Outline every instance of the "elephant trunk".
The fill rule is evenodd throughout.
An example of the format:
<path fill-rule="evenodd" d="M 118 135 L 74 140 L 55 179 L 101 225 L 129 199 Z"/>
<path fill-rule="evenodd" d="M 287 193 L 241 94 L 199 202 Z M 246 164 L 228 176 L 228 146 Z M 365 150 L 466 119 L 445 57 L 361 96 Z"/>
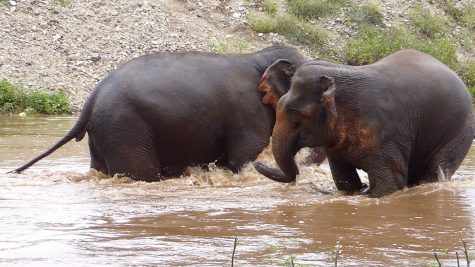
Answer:
<path fill-rule="evenodd" d="M 295 155 L 298 150 L 296 144 L 298 140 L 298 133 L 294 130 L 288 130 L 288 127 L 280 125 L 275 125 L 277 126 L 274 131 L 274 135 L 272 141 L 272 148 L 274 157 L 279 167 L 284 174 L 280 182 L 291 182 L 296 180 L 296 176 L 299 172 L 297 165 L 294 158 Z"/>
<path fill-rule="evenodd" d="M 298 134 L 288 130 L 284 127 L 282 127 L 278 124 L 276 124 L 276 128 L 274 129 L 272 143 L 272 148 L 274 156 L 280 168 L 271 168 L 259 162 L 254 162 L 254 165 L 257 171 L 270 179 L 278 182 L 287 183 L 294 182 L 299 171 L 294 159 L 294 156 L 297 151 L 295 145 L 298 140 Z"/>

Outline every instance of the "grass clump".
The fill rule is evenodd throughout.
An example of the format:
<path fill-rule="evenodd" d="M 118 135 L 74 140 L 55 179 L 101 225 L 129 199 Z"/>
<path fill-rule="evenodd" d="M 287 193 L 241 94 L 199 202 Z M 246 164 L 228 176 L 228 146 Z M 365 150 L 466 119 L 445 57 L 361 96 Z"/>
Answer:
<path fill-rule="evenodd" d="M 349 40 L 346 47 L 346 60 L 349 65 L 359 65 L 370 64 L 382 58 L 402 49 L 412 48 L 424 52 L 433 56 L 451 68 L 455 68 L 457 64 L 457 59 L 456 55 L 457 47 L 455 43 L 447 39 L 425 40 L 420 40 L 420 38 L 403 28 L 391 28 L 385 29 L 377 27 L 366 27 L 361 29 L 359 35 Z"/>
<path fill-rule="evenodd" d="M 475 98 L 475 60 L 471 59 L 473 60 L 466 61 L 461 63 L 457 71 L 458 74 L 463 81 L 464 81 L 468 88 L 473 98 Z"/>
<path fill-rule="evenodd" d="M 304 19 L 309 20 L 313 19 L 317 19 L 328 16 L 334 14 L 342 8 L 349 0 L 287 0 L 287 5 L 289 13 Z"/>
<path fill-rule="evenodd" d="M 13 113 L 26 112 L 30 114 L 62 114 L 71 113 L 72 109 L 71 105 L 67 96 L 64 92 L 60 90 L 55 92 L 46 92 L 38 90 L 32 90 L 28 91 L 22 88 L 17 86 L 5 79 L 1 79 L 0 82 L 0 112 L 7 113 Z"/>
<path fill-rule="evenodd" d="M 211 51 L 222 54 L 231 54 L 244 53 L 250 50 L 250 48 L 249 43 L 245 42 L 246 41 L 234 40 L 223 40 L 225 41 L 220 41 L 214 42 L 211 46 Z"/>
<path fill-rule="evenodd" d="M 261 4 L 262 9 L 268 14 L 271 15 L 275 15 L 277 12 L 278 8 L 278 4 L 276 0 L 263 0 Z"/>
<path fill-rule="evenodd" d="M 455 0 L 438 0 L 445 13 L 452 17 L 455 21 L 466 25 L 467 27 L 475 28 L 475 0 L 465 0 L 461 2 L 463 3 L 458 4 L 459 1 Z"/>
<path fill-rule="evenodd" d="M 444 16 L 436 14 L 427 8 L 423 8 L 421 5 L 417 5 L 410 13 L 409 17 L 412 24 L 418 32 L 430 38 L 445 36 L 448 30 L 448 22 Z"/>
<path fill-rule="evenodd" d="M 56 6 L 60 6 L 64 7 L 70 5 L 72 2 L 72 0 L 52 0 L 52 4 Z"/>
<path fill-rule="evenodd" d="M 326 40 L 327 36 L 326 31 L 322 27 L 299 21 L 297 18 L 289 14 L 285 14 L 277 17 L 276 33 L 277 33 L 286 37 L 290 40 L 297 43 L 302 44 L 309 46 L 313 46 L 322 44 Z"/>
<path fill-rule="evenodd" d="M 254 31 L 264 33 L 269 33 L 271 32 L 279 34 L 286 37 L 291 41 L 299 44 L 303 44 L 311 47 L 323 44 L 327 37 L 328 36 L 325 30 L 320 26 L 307 23 L 290 14 L 279 14 L 275 16 L 271 16 L 261 13 L 251 13 L 248 17 L 248 24 Z"/>
<path fill-rule="evenodd" d="M 277 27 L 277 21 L 275 17 L 262 13 L 256 13 L 254 12 L 249 14 L 247 17 L 247 21 L 250 28 L 256 32 L 262 33 L 266 33 L 275 32 L 275 31 Z"/>
<path fill-rule="evenodd" d="M 348 20 L 350 24 L 359 26 L 360 25 L 383 25 L 384 16 L 381 11 L 380 7 L 377 3 L 372 1 L 368 1 L 362 5 L 353 7 L 350 11 L 348 15 Z"/>
<path fill-rule="evenodd" d="M 361 65 L 370 64 L 392 53 L 407 47 L 409 46 L 408 44 L 410 36 L 407 32 L 401 29 L 384 29 L 376 27 L 362 27 L 359 32 L 358 36 L 349 39 L 346 45 L 346 63 L 352 65 Z"/>

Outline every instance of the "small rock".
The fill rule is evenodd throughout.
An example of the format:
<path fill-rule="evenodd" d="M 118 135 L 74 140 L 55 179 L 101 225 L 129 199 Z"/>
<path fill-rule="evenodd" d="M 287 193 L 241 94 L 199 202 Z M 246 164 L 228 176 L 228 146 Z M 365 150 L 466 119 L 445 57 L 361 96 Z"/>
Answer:
<path fill-rule="evenodd" d="M 11 0 L 10 3 L 11 6 L 16 6 L 17 4 L 17 2 L 13 0 Z"/>
<path fill-rule="evenodd" d="M 69 55 L 67 59 L 69 61 L 76 61 L 80 59 L 81 57 L 79 53 L 74 54 L 70 55 Z"/>
<path fill-rule="evenodd" d="M 22 112 L 17 115 L 20 117 L 25 117 L 27 114 L 24 112 Z"/>
<path fill-rule="evenodd" d="M 96 55 L 92 55 L 89 59 L 93 62 L 95 63 L 96 62 L 100 60 L 101 58 L 102 57 L 98 54 L 94 54 Z"/>
<path fill-rule="evenodd" d="M 237 12 L 235 12 L 232 14 L 233 18 L 237 18 L 236 19 L 241 17 L 241 13 Z"/>

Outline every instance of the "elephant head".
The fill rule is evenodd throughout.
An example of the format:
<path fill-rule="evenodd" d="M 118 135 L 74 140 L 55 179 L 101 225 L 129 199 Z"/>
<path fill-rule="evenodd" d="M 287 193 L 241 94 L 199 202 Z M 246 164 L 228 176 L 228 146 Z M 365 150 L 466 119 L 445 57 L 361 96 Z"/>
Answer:
<path fill-rule="evenodd" d="M 266 94 L 262 98 L 262 103 L 270 105 L 275 109 L 279 100 L 284 94 L 288 92 L 291 84 L 291 79 L 295 72 L 296 66 L 289 61 L 285 59 L 279 59 L 269 66 L 264 73 L 262 77 L 259 85 L 258 90 Z"/>
<path fill-rule="evenodd" d="M 270 179 L 280 182 L 290 182 L 294 181 L 299 171 L 294 158 L 295 154 L 303 147 L 312 147 L 327 146 L 334 140 L 336 120 L 335 91 L 335 82 L 332 77 L 324 76 L 316 76 L 314 72 L 305 70 L 305 68 L 301 68 L 293 76 L 289 92 L 282 96 L 278 102 L 277 109 L 276 123 L 272 135 L 272 151 L 280 170 L 268 167 L 258 162 L 255 163 L 256 170 Z M 278 64 L 288 64 L 285 61 Z"/>

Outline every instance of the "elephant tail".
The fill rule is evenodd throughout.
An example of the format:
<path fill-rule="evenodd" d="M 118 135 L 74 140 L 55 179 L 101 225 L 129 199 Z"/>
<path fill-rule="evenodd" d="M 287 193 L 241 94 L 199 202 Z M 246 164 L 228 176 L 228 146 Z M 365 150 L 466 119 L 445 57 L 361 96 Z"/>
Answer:
<path fill-rule="evenodd" d="M 73 139 L 76 138 L 76 141 L 81 141 L 84 137 L 88 127 L 90 114 L 91 112 L 90 103 L 86 103 L 84 109 L 75 125 L 73 127 L 69 132 L 54 145 L 46 151 L 41 154 L 20 167 L 7 173 L 19 173 L 35 164 L 35 163 L 49 155 L 59 148 Z"/>

